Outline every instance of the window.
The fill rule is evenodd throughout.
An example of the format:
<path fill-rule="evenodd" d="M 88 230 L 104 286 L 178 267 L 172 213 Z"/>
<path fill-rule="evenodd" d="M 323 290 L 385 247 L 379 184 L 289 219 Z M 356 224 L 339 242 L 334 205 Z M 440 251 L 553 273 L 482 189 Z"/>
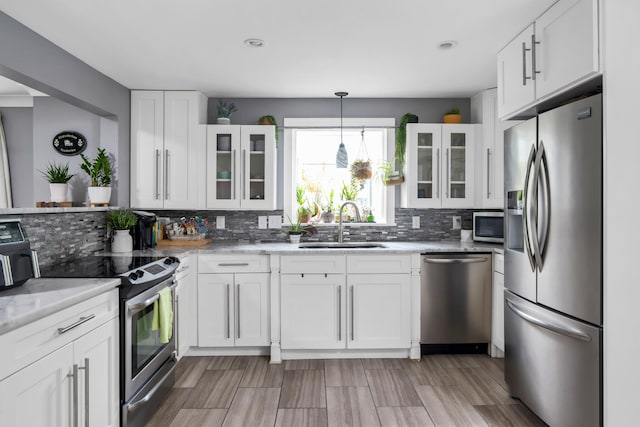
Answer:
<path fill-rule="evenodd" d="M 285 159 L 284 204 L 285 222 L 288 216 L 295 221 L 299 206 L 296 196 L 297 190 L 301 188 L 305 207 L 310 210 L 313 216 L 311 221 L 327 223 L 330 215 L 323 220 L 320 213 L 332 210 L 337 216 L 339 208 L 349 195 L 346 193 L 355 193 L 354 201 L 359 207 L 365 221 L 365 215 L 371 215 L 376 224 L 394 224 L 395 193 L 392 187 L 387 187 L 382 183 L 380 166 L 394 159 L 395 119 L 356 119 L 348 118 L 343 120 L 343 141 L 347 149 L 349 160 L 349 168 L 335 168 L 336 154 L 340 141 L 340 119 L 285 119 Z M 359 158 L 364 160 L 368 158 L 371 162 L 372 178 L 367 180 L 353 180 L 350 167 Z M 361 132 L 364 127 L 364 149 Z M 328 203 L 333 193 L 333 204 Z M 345 213 L 352 216 L 353 212 L 349 211 Z"/>

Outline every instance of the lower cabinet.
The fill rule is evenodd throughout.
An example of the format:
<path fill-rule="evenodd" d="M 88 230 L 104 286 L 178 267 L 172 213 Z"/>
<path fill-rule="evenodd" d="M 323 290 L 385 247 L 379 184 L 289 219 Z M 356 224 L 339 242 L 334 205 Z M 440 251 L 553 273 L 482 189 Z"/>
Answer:
<path fill-rule="evenodd" d="M 188 351 L 192 341 L 190 336 L 195 322 L 195 315 L 192 308 L 194 300 L 194 293 L 196 289 L 196 284 L 197 276 L 191 265 L 191 257 L 186 256 L 180 259 L 180 266 L 176 274 L 176 286 L 174 295 L 175 301 L 175 324 L 176 354 L 179 361 Z"/>
<path fill-rule="evenodd" d="M 265 346 L 270 344 L 269 327 L 269 273 L 243 273 L 231 274 L 198 274 L 198 347 Z"/>
<path fill-rule="evenodd" d="M 66 426 L 70 425 L 89 426 L 119 426 L 119 397 L 118 318 L 115 318 L 43 357 L 0 382 L 0 426 Z"/>
<path fill-rule="evenodd" d="M 410 275 L 408 271 L 403 273 L 379 274 L 321 274 L 315 273 L 281 274 L 281 348 L 286 349 L 391 349 L 408 348 L 411 346 L 410 329 Z M 347 256 L 347 269 L 351 270 L 348 263 L 357 261 Z M 371 262 L 375 264 L 376 260 L 373 256 Z"/>

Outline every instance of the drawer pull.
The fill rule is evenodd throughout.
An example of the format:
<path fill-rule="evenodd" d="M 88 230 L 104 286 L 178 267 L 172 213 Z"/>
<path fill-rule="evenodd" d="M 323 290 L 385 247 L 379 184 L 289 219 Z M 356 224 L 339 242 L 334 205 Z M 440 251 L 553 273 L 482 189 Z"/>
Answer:
<path fill-rule="evenodd" d="M 221 267 L 244 267 L 249 266 L 249 263 L 219 263 L 218 266 Z"/>
<path fill-rule="evenodd" d="M 59 334 L 63 334 L 79 326 L 84 323 L 85 323 L 94 318 L 95 318 L 95 314 L 91 314 L 91 315 L 83 317 L 82 316 L 79 320 L 72 324 L 66 327 L 60 328 L 58 328 L 58 332 Z"/>

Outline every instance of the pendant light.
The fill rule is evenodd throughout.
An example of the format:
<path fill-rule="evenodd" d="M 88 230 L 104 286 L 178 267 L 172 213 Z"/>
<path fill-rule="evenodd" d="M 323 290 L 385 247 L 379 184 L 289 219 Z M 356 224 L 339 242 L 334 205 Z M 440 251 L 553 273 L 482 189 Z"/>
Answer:
<path fill-rule="evenodd" d="M 335 92 L 336 96 L 340 97 L 340 143 L 339 148 L 336 155 L 336 168 L 348 168 L 348 154 L 345 146 L 343 142 L 343 97 L 348 95 L 348 92 Z"/>

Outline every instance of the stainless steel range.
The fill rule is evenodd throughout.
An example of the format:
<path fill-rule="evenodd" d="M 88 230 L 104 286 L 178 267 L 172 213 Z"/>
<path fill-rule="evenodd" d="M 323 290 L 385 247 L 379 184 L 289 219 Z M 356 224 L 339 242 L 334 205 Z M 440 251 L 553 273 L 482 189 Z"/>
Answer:
<path fill-rule="evenodd" d="M 42 277 L 121 277 L 120 296 L 120 385 L 121 425 L 128 427 L 143 426 L 166 396 L 175 382 L 175 340 L 173 334 L 162 333 L 162 329 L 153 325 L 162 316 L 161 307 L 163 303 L 160 299 L 169 296 L 168 304 L 174 311 L 175 289 L 174 273 L 179 264 L 179 259 L 172 257 L 137 257 L 125 256 L 92 256 L 75 259 L 46 268 L 42 268 Z M 175 327 L 175 322 L 171 318 L 171 325 Z"/>

